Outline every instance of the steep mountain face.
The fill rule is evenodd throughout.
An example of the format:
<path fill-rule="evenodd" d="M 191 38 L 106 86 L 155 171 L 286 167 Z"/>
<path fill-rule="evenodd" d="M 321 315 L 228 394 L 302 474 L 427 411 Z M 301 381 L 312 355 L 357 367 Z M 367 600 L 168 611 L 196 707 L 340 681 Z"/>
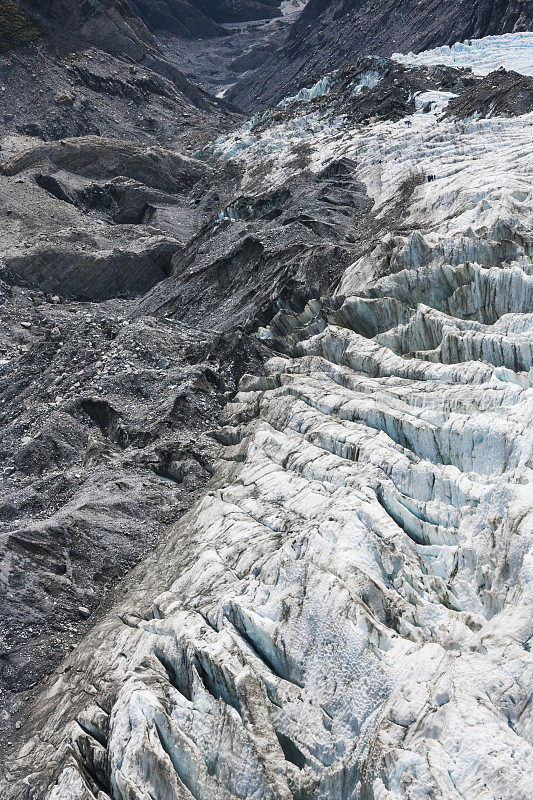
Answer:
<path fill-rule="evenodd" d="M 531 621 L 533 326 L 532 184 L 533 77 L 502 70 L 481 74 L 439 63 L 439 53 L 401 58 L 362 57 L 207 145 L 190 160 L 168 149 L 89 139 L 27 146 L 2 163 L 2 198 L 24 191 L 32 201 L 3 245 L 3 379 L 6 479 L 2 502 L 11 516 L 3 530 L 2 580 L 8 588 L 9 636 L 19 648 L 2 658 L 24 716 L 11 730 L 12 749 L 0 790 L 5 800 L 292 800 L 435 800 L 529 800 L 533 762 Z M 99 591 L 141 527 L 155 532 L 145 559 L 127 576 L 86 638 L 44 679 L 35 664 L 52 626 L 64 653 L 60 627 L 96 612 Z M 462 62 L 498 66 L 501 43 L 489 39 L 461 49 Z M 38 203 L 43 203 L 43 235 L 31 226 Z M 520 37 L 518 71 L 532 36 Z M 154 543 L 164 526 L 163 509 L 176 523 Z M 83 260 L 92 247 L 102 258 Z"/>
<path fill-rule="evenodd" d="M 20 5 L 51 24 L 80 33 L 84 37 L 99 37 L 99 45 L 105 39 L 108 43 L 112 35 L 117 52 L 121 47 L 132 47 L 128 40 L 147 39 L 144 24 L 152 31 L 162 31 L 193 37 L 203 37 L 220 36 L 226 33 L 219 23 L 269 18 L 279 15 L 280 0 L 128 0 L 122 3 L 115 0 L 83 0 L 83 2 L 69 3 L 62 0 L 21 0 Z"/>
<path fill-rule="evenodd" d="M 23 0 L 19 4 L 37 19 L 43 26 L 47 34 L 68 38 L 76 35 L 78 44 L 82 43 L 94 45 L 104 50 L 139 58 L 155 45 L 147 28 L 127 4 L 118 3 L 114 0 L 85 0 L 81 2 L 71 3 L 66 0 Z"/>
<path fill-rule="evenodd" d="M 426 0 L 422 4 L 416 0 L 310 0 L 300 17 L 296 20 L 284 45 L 254 73 L 240 81 L 228 94 L 228 99 L 247 111 L 255 111 L 272 105 L 315 81 L 326 72 L 337 68 L 359 55 L 371 53 L 389 56 L 396 52 L 421 51 L 433 47 L 491 35 L 530 30 L 533 23 L 533 10 L 528 0 L 481 0 L 471 3 L 455 0 L 444 3 L 439 0 Z"/>
<path fill-rule="evenodd" d="M 155 0 L 129 0 L 131 5 L 151 30 L 195 38 L 199 38 L 228 35 L 226 30 L 220 24 L 273 18 L 279 15 L 280 0 Z"/>

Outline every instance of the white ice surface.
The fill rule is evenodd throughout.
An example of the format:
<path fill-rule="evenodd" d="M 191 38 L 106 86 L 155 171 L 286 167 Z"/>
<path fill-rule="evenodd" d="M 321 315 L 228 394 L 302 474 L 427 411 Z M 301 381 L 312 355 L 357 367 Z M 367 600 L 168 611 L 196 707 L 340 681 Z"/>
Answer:
<path fill-rule="evenodd" d="M 444 110 L 452 98 L 456 96 L 454 93 L 445 91 L 427 91 L 416 94 L 415 101 L 415 106 L 417 111 L 426 111 L 426 109 L 430 109 L 432 113 L 438 113 Z"/>
<path fill-rule="evenodd" d="M 330 85 L 330 81 L 329 76 L 324 76 L 312 86 L 308 88 L 303 88 L 294 96 L 286 98 L 278 104 L 282 107 L 294 102 L 297 102 L 302 100 L 307 101 L 320 97 L 328 92 Z"/>
<path fill-rule="evenodd" d="M 423 65 L 442 64 L 454 67 L 471 68 L 475 74 L 485 75 L 501 67 L 527 75 L 533 76 L 533 32 L 523 32 L 486 37 L 455 44 L 451 47 L 447 46 L 441 46 L 418 54 L 410 53 L 406 54 L 396 53 L 391 57 L 400 63 L 414 65 Z"/>

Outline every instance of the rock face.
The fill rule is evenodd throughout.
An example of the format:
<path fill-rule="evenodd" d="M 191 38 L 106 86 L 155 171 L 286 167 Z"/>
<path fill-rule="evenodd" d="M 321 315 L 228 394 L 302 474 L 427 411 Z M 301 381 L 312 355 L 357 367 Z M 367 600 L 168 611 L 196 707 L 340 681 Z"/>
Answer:
<path fill-rule="evenodd" d="M 280 0 L 157 0 L 130 0 L 132 7 L 136 9 L 143 20 L 154 31 L 169 32 L 192 37 L 203 37 L 222 36 L 227 33 L 220 23 L 232 23 L 278 17 L 280 13 Z"/>
<path fill-rule="evenodd" d="M 497 102 L 513 76 L 481 77 L 429 63 L 413 69 L 376 57 L 362 59 L 207 147 L 202 154 L 214 170 L 197 231 L 176 251 L 170 276 L 128 306 L 132 328 L 112 337 L 124 353 L 137 341 L 144 363 L 135 408 L 109 401 L 125 377 L 109 373 L 108 397 L 84 395 L 80 409 L 121 453 L 113 463 L 127 476 L 127 446 L 137 459 L 145 457 L 135 436 L 144 418 L 149 451 L 158 422 L 149 409 L 167 390 L 164 377 L 148 383 L 148 363 L 171 328 L 185 326 L 240 325 L 243 344 L 258 321 L 257 347 L 270 348 L 269 360 L 251 366 L 224 412 L 223 425 L 206 436 L 196 432 L 195 452 L 206 445 L 213 477 L 205 493 L 126 579 L 113 607 L 32 697 L 32 713 L 19 730 L 22 743 L 0 788 L 6 800 L 272 799 L 491 800 L 496 797 L 528 800 L 533 759 L 531 731 L 531 639 L 533 275 L 531 165 L 532 108 L 527 108 L 527 78 L 513 113 Z M 49 421 L 66 465 L 71 457 L 59 414 Z M 49 447 L 30 439 L 25 465 L 46 462 Z M 159 463 L 160 474 L 187 473 L 171 449 Z M 110 513 L 123 513 L 128 490 L 119 485 Z M 71 209 L 76 187 L 56 177 Z M 42 539 L 25 534 L 34 547 L 35 560 L 42 558 Z M 176 370 L 174 342 L 164 356 Z M 80 598 L 78 611 L 82 618 L 90 607 Z M 207 382 L 221 379 L 204 369 Z"/>
<path fill-rule="evenodd" d="M 311 0 L 293 25 L 284 46 L 270 57 L 256 72 L 244 77 L 228 94 L 228 99 L 247 111 L 254 111 L 265 108 L 319 79 L 324 73 L 342 66 L 359 55 L 368 53 L 390 56 L 396 51 L 416 53 L 439 45 L 448 45 L 468 39 L 531 30 L 533 23 L 531 4 L 525 0 L 485 0 L 471 4 L 459 0 L 443 3 L 439 0 L 421 3 L 411 0 Z"/>
<path fill-rule="evenodd" d="M 73 31 L 93 41 L 97 37 L 99 46 L 106 41 L 105 49 L 127 52 L 136 44 L 149 42 L 148 31 L 163 31 L 198 38 L 222 36 L 226 33 L 219 23 L 271 18 L 280 15 L 280 0 L 129 0 L 119 3 L 114 0 L 85 0 L 79 3 L 69 3 L 64 0 L 21 0 L 20 5 L 44 20 L 51 26 Z"/>
<path fill-rule="evenodd" d="M 126 3 L 89 1 L 74 4 L 60 0 L 49 0 L 45 3 L 29 1 L 20 5 L 30 15 L 35 29 L 43 35 L 33 44 L 3 52 L 0 45 L 0 70 L 2 74 L 2 105 L 0 117 L 3 121 L 3 135 L 14 133 L 49 140 L 92 134 L 162 144 L 181 142 L 181 148 L 186 147 L 184 140 L 194 140 L 194 147 L 198 147 L 198 138 L 215 136 L 218 125 L 225 128 L 236 115 L 224 104 L 186 78 L 182 71 L 165 59 L 152 34 L 133 8 Z"/>

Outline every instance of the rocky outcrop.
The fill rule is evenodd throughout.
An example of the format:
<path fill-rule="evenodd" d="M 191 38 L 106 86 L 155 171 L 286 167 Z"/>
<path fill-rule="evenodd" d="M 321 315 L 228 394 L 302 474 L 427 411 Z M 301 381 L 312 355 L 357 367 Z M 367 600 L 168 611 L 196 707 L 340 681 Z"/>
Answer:
<path fill-rule="evenodd" d="M 469 4 L 456 0 L 444 4 L 438 0 L 422 3 L 399 0 L 326 0 L 311 0 L 293 25 L 284 46 L 263 63 L 257 71 L 243 78 L 227 95 L 230 100 L 247 111 L 256 111 L 273 105 L 285 97 L 314 82 L 327 72 L 340 67 L 362 54 L 377 54 L 390 57 L 394 52 L 421 51 L 430 48 L 489 35 L 531 30 L 533 19 L 530 4 L 524 0 L 505 0 L 499 3 L 492 0 Z"/>
<path fill-rule="evenodd" d="M 446 112 L 447 116 L 453 116 L 461 118 L 477 115 L 486 118 L 492 116 L 510 116 L 528 113 L 533 107 L 533 76 L 524 76 L 511 71 L 499 70 L 490 74 L 482 80 L 472 85 L 471 91 L 464 93 L 456 98 L 451 99 Z"/>

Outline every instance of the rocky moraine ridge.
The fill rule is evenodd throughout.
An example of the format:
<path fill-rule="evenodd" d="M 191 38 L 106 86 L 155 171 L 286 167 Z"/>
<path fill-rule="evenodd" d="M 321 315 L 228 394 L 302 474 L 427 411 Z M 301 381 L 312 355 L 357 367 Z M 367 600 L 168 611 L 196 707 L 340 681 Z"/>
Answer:
<path fill-rule="evenodd" d="M 532 34 L 514 33 L 416 55 L 363 56 L 199 148 L 192 156 L 94 136 L 45 142 L 11 137 L 3 143 L 2 200 L 17 217 L 1 244 L 3 295 L 2 372 L 4 448 L 2 575 L 8 598 L 3 666 L 13 726 L 0 792 L 5 800 L 441 800 L 529 800 L 533 765 L 531 692 L 533 323 L 533 95 Z M 71 625 L 73 642 L 90 614 L 95 623 L 71 652 L 62 630 Z M 114 591 L 112 571 L 125 572 L 137 558 L 132 542 L 146 554 Z M 514 68 L 498 69 L 502 50 L 515 54 Z"/>

